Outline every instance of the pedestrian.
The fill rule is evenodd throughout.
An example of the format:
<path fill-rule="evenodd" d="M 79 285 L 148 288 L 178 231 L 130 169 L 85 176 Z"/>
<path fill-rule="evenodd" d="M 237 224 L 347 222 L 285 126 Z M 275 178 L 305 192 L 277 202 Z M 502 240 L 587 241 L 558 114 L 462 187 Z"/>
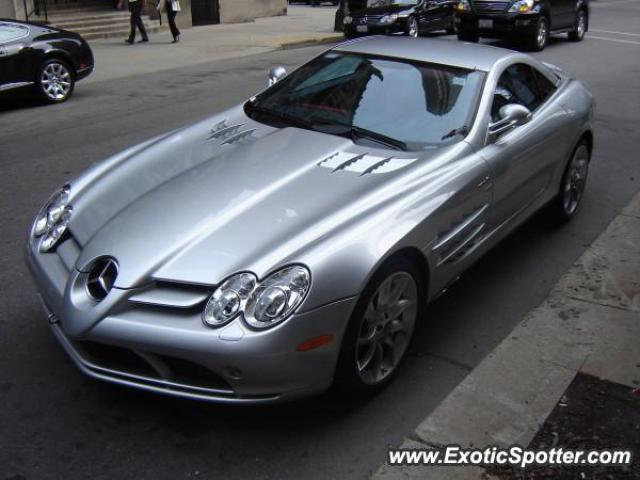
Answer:
<path fill-rule="evenodd" d="M 181 11 L 179 0 L 159 0 L 158 5 L 158 11 L 161 16 L 163 10 L 166 12 L 171 33 L 173 37 L 173 42 L 171 43 L 176 43 L 180 41 L 180 31 L 176 25 L 175 20 L 177 13 Z"/>
<path fill-rule="evenodd" d="M 136 28 L 140 30 L 142 38 L 139 42 L 148 42 L 148 36 L 143 22 L 141 16 L 142 10 L 146 5 L 146 0 L 128 0 L 130 15 L 130 31 L 129 38 L 124 41 L 130 45 L 134 43 L 136 34 Z M 120 9 L 122 6 L 125 0 L 120 0 Z"/>

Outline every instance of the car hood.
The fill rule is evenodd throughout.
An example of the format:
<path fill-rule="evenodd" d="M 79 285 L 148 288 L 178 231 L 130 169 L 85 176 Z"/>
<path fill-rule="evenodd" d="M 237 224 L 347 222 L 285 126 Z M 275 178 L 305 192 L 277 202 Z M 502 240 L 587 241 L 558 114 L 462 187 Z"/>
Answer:
<path fill-rule="evenodd" d="M 73 219 L 69 227 L 81 250 L 75 266 L 79 271 L 87 271 L 96 257 L 111 256 L 118 260 L 120 270 L 115 287 L 132 288 L 157 279 L 195 284 L 214 285 L 237 271 L 252 270 L 259 275 L 269 273 L 257 268 L 258 263 L 272 267 L 292 257 L 313 239 L 314 226 L 335 212 L 348 207 L 412 165 L 437 154 L 438 149 L 417 158 L 415 153 L 361 147 L 344 138 L 295 128 L 277 129 L 256 123 L 245 117 L 238 116 L 206 121 L 157 140 L 96 167 L 72 186 Z M 215 132 L 244 123 L 229 136 L 212 137 Z M 366 169 L 386 158 L 393 158 L 372 172 Z M 279 258 L 263 260 L 277 250 Z M 247 131 L 251 132 L 238 140 L 233 138 Z"/>

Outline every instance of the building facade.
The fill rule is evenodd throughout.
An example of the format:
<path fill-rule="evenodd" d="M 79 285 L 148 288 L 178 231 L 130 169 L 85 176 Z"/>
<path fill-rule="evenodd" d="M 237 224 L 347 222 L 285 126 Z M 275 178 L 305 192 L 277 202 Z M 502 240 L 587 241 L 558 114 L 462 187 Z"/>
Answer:
<path fill-rule="evenodd" d="M 204 25 L 222 23 L 228 23 L 249 22 L 261 17 L 287 15 L 287 0 L 180 0 L 181 14 L 177 16 L 178 25 L 184 29 L 196 25 Z M 57 14 L 71 8 L 75 12 L 84 8 L 95 12 L 97 7 L 103 7 L 105 12 L 114 7 L 114 0 L 0 0 L 0 18 L 26 20 L 28 16 L 31 21 L 43 21 L 43 14 L 45 3 L 49 14 Z M 153 6 L 157 0 L 148 0 L 148 13 L 151 18 L 157 18 L 157 14 Z"/>

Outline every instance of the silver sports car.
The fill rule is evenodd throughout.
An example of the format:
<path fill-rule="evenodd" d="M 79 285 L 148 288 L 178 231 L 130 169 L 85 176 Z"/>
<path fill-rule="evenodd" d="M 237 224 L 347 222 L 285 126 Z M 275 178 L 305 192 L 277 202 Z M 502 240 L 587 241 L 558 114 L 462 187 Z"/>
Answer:
<path fill-rule="evenodd" d="M 270 71 L 271 86 L 244 103 L 191 126 L 162 135 L 107 159 L 53 194 L 36 217 L 28 240 L 26 256 L 55 336 L 79 368 L 90 377 L 168 395 L 228 403 L 251 403 L 280 401 L 320 392 L 334 384 L 349 391 L 368 394 L 389 382 L 405 354 L 422 309 L 483 254 L 541 207 L 563 222 L 575 215 L 583 195 L 593 144 L 593 98 L 581 82 L 527 55 L 493 47 L 432 39 L 372 37 L 339 44 L 287 75 L 281 67 Z"/>

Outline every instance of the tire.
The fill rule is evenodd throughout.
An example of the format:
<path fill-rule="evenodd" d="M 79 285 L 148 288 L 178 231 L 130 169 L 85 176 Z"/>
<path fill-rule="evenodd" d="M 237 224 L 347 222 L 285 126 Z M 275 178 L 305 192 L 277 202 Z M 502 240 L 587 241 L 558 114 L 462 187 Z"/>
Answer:
<path fill-rule="evenodd" d="M 587 141 L 583 138 L 574 150 L 563 174 L 560 190 L 549 206 L 551 214 L 556 221 L 561 224 L 566 223 L 572 219 L 580 207 L 587 181 L 591 153 Z"/>
<path fill-rule="evenodd" d="M 575 30 L 568 33 L 569 40 L 576 42 L 580 42 L 584 37 L 587 29 L 588 23 L 588 19 L 587 14 L 582 8 L 576 13 L 575 26 Z"/>
<path fill-rule="evenodd" d="M 411 37 L 416 38 L 419 36 L 419 26 L 417 21 L 415 17 L 411 16 L 407 19 L 406 31 L 405 29 L 406 36 L 407 35 Z"/>
<path fill-rule="evenodd" d="M 55 58 L 51 58 L 44 61 L 40 66 L 38 70 L 35 82 L 35 86 L 38 93 L 44 102 L 51 104 L 64 102 L 72 95 L 75 85 L 75 75 L 73 70 L 68 63 L 63 60 Z"/>
<path fill-rule="evenodd" d="M 453 35 L 457 34 L 457 28 L 454 19 L 452 18 L 450 26 L 445 30 L 447 35 Z"/>
<path fill-rule="evenodd" d="M 457 37 L 459 41 L 462 41 L 475 43 L 479 42 L 479 35 L 476 33 L 462 32 L 458 31 L 457 33 Z"/>
<path fill-rule="evenodd" d="M 334 386 L 342 393 L 363 396 L 372 394 L 386 386 L 393 378 L 410 345 L 415 325 L 420 314 L 424 290 L 419 269 L 407 257 L 397 257 L 384 264 L 372 278 L 360 297 L 349 322 L 342 344 L 337 366 Z"/>
<path fill-rule="evenodd" d="M 549 36 L 549 23 L 546 17 L 541 17 L 537 20 L 535 29 L 531 36 L 528 40 L 528 46 L 529 50 L 534 51 L 542 51 L 546 46 Z"/>

